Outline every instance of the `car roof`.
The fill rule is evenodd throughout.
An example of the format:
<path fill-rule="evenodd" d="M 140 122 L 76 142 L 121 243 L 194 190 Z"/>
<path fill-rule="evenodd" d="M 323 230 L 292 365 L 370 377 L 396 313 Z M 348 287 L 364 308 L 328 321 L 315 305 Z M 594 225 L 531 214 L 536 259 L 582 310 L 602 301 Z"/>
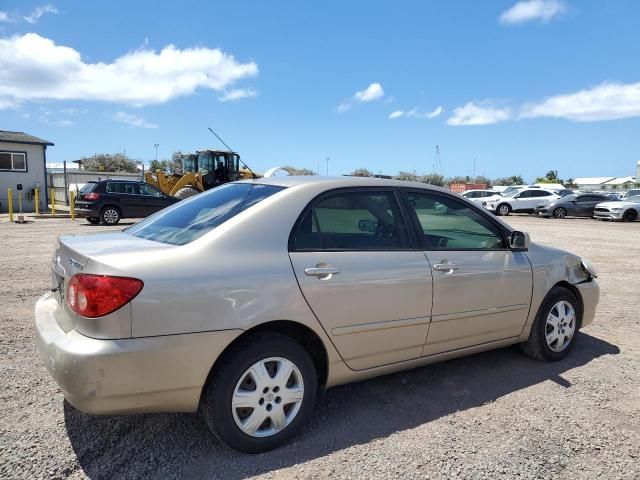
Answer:
<path fill-rule="evenodd" d="M 141 183 L 144 181 L 140 180 L 130 180 L 116 179 L 110 178 L 112 179 L 102 179 L 98 181 L 95 181 L 95 183 L 110 182 L 130 183 Z"/>
<path fill-rule="evenodd" d="M 317 176 L 283 176 L 281 177 L 270 177 L 251 180 L 245 180 L 241 182 L 252 182 L 258 184 L 262 184 L 286 187 L 302 187 L 316 185 L 321 185 L 327 189 L 357 187 L 399 187 L 423 189 L 447 193 L 454 193 L 447 189 L 424 183 L 371 177 L 365 177 L 345 176 L 341 177 Z"/>

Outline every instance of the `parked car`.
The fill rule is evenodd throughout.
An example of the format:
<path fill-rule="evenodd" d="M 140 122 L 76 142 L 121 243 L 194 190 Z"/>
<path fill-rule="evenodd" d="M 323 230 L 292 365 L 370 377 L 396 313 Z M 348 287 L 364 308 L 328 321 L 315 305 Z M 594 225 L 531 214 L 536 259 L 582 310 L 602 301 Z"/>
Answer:
<path fill-rule="evenodd" d="M 534 211 L 535 215 L 546 217 L 563 218 L 567 216 L 588 217 L 593 217 L 594 209 L 596 205 L 607 200 L 605 196 L 600 194 L 574 194 L 565 196 L 546 204 L 539 204 Z"/>
<path fill-rule="evenodd" d="M 502 195 L 500 193 L 489 190 L 469 190 L 461 193 L 462 196 L 472 201 L 481 207 L 483 202 L 491 202 L 502 198 Z"/>
<path fill-rule="evenodd" d="M 86 218 L 89 223 L 96 224 L 101 222 L 108 225 L 115 225 L 123 218 L 139 218 L 146 217 L 162 209 L 179 201 L 176 197 L 166 195 L 161 191 L 145 182 L 120 180 L 103 180 L 96 182 L 88 182 L 79 192 L 75 202 L 75 212 L 77 216 Z"/>
<path fill-rule="evenodd" d="M 638 196 L 632 196 L 619 201 L 610 201 L 597 204 L 594 210 L 594 218 L 605 220 L 616 220 L 630 222 L 636 221 L 640 216 L 640 195 Z"/>
<path fill-rule="evenodd" d="M 508 215 L 513 212 L 528 213 L 533 213 L 537 206 L 561 198 L 558 194 L 552 191 L 539 188 L 528 188 L 530 189 L 516 190 L 512 191 L 504 195 L 500 199 L 489 202 L 483 202 L 483 206 L 488 210 L 498 215 Z"/>
<path fill-rule="evenodd" d="M 624 193 L 625 194 L 621 197 L 626 199 L 627 198 L 636 196 L 640 196 L 640 189 L 631 189 Z"/>
<path fill-rule="evenodd" d="M 312 413 L 318 390 L 463 355 L 519 343 L 526 354 L 543 361 L 562 360 L 574 347 L 579 329 L 593 322 L 599 289 L 593 267 L 576 255 L 530 242 L 528 234 L 517 231 L 473 203 L 444 189 L 417 183 L 358 177 L 273 177 L 228 184 L 189 198 L 121 231 L 60 237 L 53 263 L 53 289 L 38 300 L 34 313 L 40 356 L 70 405 L 93 414 L 200 411 L 210 428 L 231 447 L 247 452 L 263 452 L 288 442 Z M 436 204 L 447 205 L 447 215 L 436 214 Z"/>

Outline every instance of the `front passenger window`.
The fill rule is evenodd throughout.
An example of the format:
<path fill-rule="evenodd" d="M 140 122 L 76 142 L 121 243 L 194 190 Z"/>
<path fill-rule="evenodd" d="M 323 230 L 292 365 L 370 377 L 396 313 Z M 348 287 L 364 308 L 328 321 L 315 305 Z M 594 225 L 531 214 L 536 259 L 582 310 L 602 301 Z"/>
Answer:
<path fill-rule="evenodd" d="M 422 248 L 429 250 L 492 250 L 505 248 L 504 241 L 498 227 L 473 208 L 448 196 L 426 193 L 409 192 L 407 197 L 416 214 L 423 231 Z"/>

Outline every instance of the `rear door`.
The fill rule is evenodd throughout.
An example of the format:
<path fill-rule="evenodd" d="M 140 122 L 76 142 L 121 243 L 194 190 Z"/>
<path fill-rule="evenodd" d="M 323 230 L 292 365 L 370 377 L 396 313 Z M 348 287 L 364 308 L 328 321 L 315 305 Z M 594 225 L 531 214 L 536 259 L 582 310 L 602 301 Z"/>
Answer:
<path fill-rule="evenodd" d="M 432 294 L 431 269 L 425 256 L 416 246 L 414 233 L 409 230 L 394 189 L 341 189 L 322 195 L 309 205 L 294 229 L 289 247 L 291 261 L 300 287 L 309 305 L 350 369 L 360 370 L 420 357 L 428 333 Z"/>
<path fill-rule="evenodd" d="M 532 289 L 532 274 L 530 262 L 522 252 L 513 252 L 507 247 L 502 227 L 484 212 L 446 194 L 421 190 L 407 190 L 406 198 L 418 229 L 421 245 L 432 269 L 433 281 L 433 303 L 431 324 L 423 355 L 430 355 L 518 336 L 522 331 L 529 311 Z M 435 205 L 446 205 L 445 211 Z"/>
<path fill-rule="evenodd" d="M 590 194 L 588 195 L 581 195 L 576 198 L 573 209 L 576 216 L 592 217 L 594 213 L 594 209 L 597 204 L 605 201 L 604 196 Z"/>

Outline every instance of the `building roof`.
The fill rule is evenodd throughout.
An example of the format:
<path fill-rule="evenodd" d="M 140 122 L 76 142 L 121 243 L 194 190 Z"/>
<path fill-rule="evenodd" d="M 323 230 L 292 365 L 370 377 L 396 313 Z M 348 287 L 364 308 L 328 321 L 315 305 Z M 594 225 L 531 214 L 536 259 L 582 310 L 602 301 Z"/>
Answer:
<path fill-rule="evenodd" d="M 583 177 L 579 178 L 575 178 L 573 183 L 579 185 L 598 185 L 603 184 L 616 178 L 617 177 Z"/>
<path fill-rule="evenodd" d="M 54 144 L 52 142 L 21 132 L 0 130 L 0 142 L 12 143 L 27 144 L 36 144 L 53 146 Z"/>
<path fill-rule="evenodd" d="M 625 177 L 618 177 L 606 182 L 605 184 L 608 185 L 622 185 L 626 183 L 631 183 L 635 182 L 635 177 L 629 176 Z"/>

